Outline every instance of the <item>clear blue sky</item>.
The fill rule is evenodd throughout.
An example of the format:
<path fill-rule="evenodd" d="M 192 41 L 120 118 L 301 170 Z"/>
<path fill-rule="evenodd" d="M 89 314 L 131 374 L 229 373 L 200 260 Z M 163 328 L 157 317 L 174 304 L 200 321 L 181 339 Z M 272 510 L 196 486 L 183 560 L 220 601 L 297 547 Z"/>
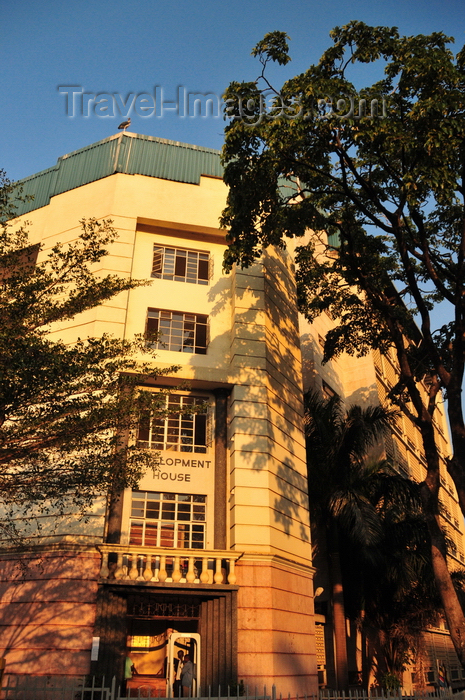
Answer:
<path fill-rule="evenodd" d="M 331 28 L 355 19 L 374 25 L 396 25 L 404 35 L 442 31 L 455 37 L 457 51 L 465 42 L 465 8 L 462 0 L 377 0 L 325 0 L 295 0 L 291 3 L 274 0 L 237 0 L 233 2 L 140 0 L 132 3 L 120 0 L 83 0 L 76 2 L 61 0 L 7 0 L 2 6 L 2 70 L 0 79 L 2 102 L 1 166 L 12 179 L 18 179 L 54 165 L 58 157 L 115 133 L 123 117 L 116 109 L 113 117 L 96 116 L 95 103 L 90 102 L 90 116 L 84 117 L 77 99 L 73 116 L 66 115 L 66 95 L 59 92 L 58 87 L 73 86 L 86 93 L 116 93 L 125 102 L 128 94 L 153 93 L 156 85 L 162 88 L 164 101 L 175 101 L 178 85 L 188 93 L 212 93 L 220 96 L 231 80 L 254 80 L 258 74 L 258 64 L 250 55 L 251 48 L 270 30 L 284 30 L 291 36 L 290 52 L 293 60 L 287 67 L 273 70 L 277 83 L 301 71 L 317 60 L 330 41 L 328 34 Z M 142 116 L 132 113 L 131 131 L 221 149 L 224 124 L 221 117 L 182 116 L 174 110 L 164 111 L 163 115 Z"/>

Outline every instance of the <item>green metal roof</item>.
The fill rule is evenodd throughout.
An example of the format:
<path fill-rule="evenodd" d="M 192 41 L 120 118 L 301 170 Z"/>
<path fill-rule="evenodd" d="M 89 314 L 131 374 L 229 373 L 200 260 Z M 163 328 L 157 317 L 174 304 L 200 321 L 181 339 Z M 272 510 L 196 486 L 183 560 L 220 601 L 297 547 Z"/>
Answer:
<path fill-rule="evenodd" d="M 22 196 L 33 195 L 33 201 L 18 202 L 16 212 L 18 216 L 47 205 L 51 197 L 116 173 L 138 174 L 186 183 L 199 184 L 201 175 L 222 177 L 223 169 L 220 163 L 220 151 L 149 136 L 129 133 L 120 133 L 59 158 L 55 166 L 24 179 L 16 184 L 22 188 Z"/>

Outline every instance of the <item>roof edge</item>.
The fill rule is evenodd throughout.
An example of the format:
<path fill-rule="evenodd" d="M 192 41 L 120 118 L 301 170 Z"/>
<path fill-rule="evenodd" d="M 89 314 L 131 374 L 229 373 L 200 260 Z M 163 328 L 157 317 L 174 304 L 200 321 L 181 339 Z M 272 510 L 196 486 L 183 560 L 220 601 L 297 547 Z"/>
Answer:
<path fill-rule="evenodd" d="M 101 179 L 116 173 L 139 175 L 198 185 L 202 176 L 222 178 L 223 170 L 218 150 L 157 137 L 126 132 L 113 135 L 75 151 L 70 152 L 58 158 L 56 165 L 15 182 L 16 188 L 21 189 L 26 201 L 18 201 L 16 216 L 20 216 L 49 204 L 52 197 Z"/>

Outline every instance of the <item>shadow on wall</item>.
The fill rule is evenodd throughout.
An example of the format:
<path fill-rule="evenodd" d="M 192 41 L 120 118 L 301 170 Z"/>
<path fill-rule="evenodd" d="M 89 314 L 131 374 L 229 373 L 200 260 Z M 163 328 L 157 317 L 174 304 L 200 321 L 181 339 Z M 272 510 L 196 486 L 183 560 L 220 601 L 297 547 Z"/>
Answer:
<path fill-rule="evenodd" d="M 23 673 L 26 667 L 29 674 L 78 675 L 87 673 L 95 618 L 95 607 L 98 573 L 100 561 L 97 553 L 74 553 L 70 546 L 67 551 L 50 551 L 39 557 L 25 554 L 16 554 L 14 558 L 3 560 L 0 573 L 0 604 L 2 632 L 0 646 L 0 654 L 6 657 L 6 673 Z"/>
<path fill-rule="evenodd" d="M 307 493 L 308 485 L 306 477 L 293 473 L 290 479 L 289 474 L 293 465 L 286 466 L 286 459 L 283 465 L 278 466 L 277 475 L 282 487 L 282 494 L 274 501 L 276 522 L 281 523 L 284 532 L 289 536 L 293 522 L 298 522 L 300 530 L 300 540 L 310 542 L 309 531 L 301 521 L 301 507 L 308 511 L 308 497 Z"/>
<path fill-rule="evenodd" d="M 272 251 L 264 254 L 262 261 L 246 270 L 237 269 L 231 273 L 231 285 L 226 289 L 223 280 L 209 290 L 208 299 L 213 305 L 212 316 L 227 312 L 227 306 L 231 305 L 231 321 L 228 331 L 212 339 L 212 359 L 214 344 L 230 346 L 229 382 L 236 387 L 232 397 L 230 433 L 234 438 L 231 448 L 232 455 L 240 450 L 240 467 L 258 471 L 267 470 L 270 474 L 267 488 L 276 494 L 273 506 L 275 521 L 285 533 L 309 542 L 308 521 L 308 504 L 303 426 L 303 408 L 302 375 L 298 318 L 295 302 L 295 285 L 291 268 Z M 219 359 L 213 366 L 221 366 Z"/>
<path fill-rule="evenodd" d="M 227 307 L 231 305 L 231 287 L 230 285 L 231 275 L 225 279 L 224 277 L 217 281 L 209 288 L 207 298 L 208 302 L 212 304 L 210 312 L 210 316 L 214 317 L 217 316 L 225 311 Z"/>
<path fill-rule="evenodd" d="M 335 370 L 331 361 L 323 365 L 323 350 L 320 344 L 312 333 L 304 333 L 301 337 L 302 365 L 304 392 L 321 387 L 321 379 L 323 375 L 325 381 L 338 393 L 342 395 L 343 393 L 338 372 Z"/>
<path fill-rule="evenodd" d="M 356 404 L 361 406 L 363 408 L 379 405 L 379 400 L 377 388 L 375 384 L 369 386 L 361 387 L 348 396 L 346 402 L 348 406 Z"/>
<path fill-rule="evenodd" d="M 104 528 L 104 522 L 106 506 L 106 499 L 102 496 L 96 496 L 94 501 L 83 514 L 73 503 L 72 497 L 65 506 L 49 504 L 45 507 L 41 504 L 29 503 L 22 507 L 0 505 L 0 519 L 2 523 L 11 524 L 15 527 L 22 537 L 35 544 L 47 544 L 64 539 L 71 543 L 91 544 L 101 542 Z M 0 530 L 0 545 L 11 546 L 15 541 L 13 531 L 10 540 L 4 530 Z"/>

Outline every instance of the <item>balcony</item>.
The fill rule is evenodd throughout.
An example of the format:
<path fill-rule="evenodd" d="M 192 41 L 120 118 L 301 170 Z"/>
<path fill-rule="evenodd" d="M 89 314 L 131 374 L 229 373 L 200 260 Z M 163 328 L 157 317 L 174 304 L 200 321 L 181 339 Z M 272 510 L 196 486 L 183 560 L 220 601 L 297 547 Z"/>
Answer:
<path fill-rule="evenodd" d="M 193 550 L 164 548 L 155 548 L 142 546 L 101 544 L 98 548 L 102 556 L 102 562 L 100 574 L 101 580 L 107 582 L 130 582 L 152 584 L 165 584 L 210 586 L 227 585 L 233 586 L 236 582 L 235 563 L 240 557 L 241 553 L 230 551 L 210 551 L 197 549 Z"/>

